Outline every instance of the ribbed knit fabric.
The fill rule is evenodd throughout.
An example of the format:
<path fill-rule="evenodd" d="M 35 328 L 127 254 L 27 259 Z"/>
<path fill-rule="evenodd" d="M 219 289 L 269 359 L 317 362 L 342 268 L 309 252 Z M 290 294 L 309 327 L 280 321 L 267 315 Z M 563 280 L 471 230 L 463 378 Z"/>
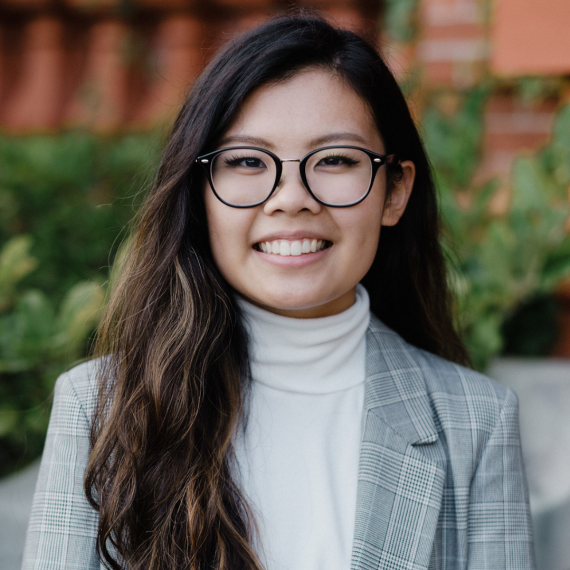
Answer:
<path fill-rule="evenodd" d="M 235 443 L 241 486 L 254 510 L 260 531 L 260 541 L 255 545 L 266 570 L 349 570 L 355 520 L 356 493 L 365 375 L 365 336 L 370 317 L 367 291 L 358 285 L 355 304 L 341 314 L 317 319 L 295 319 L 273 314 L 240 299 L 250 337 L 250 353 L 253 383 L 247 427 L 237 433 Z"/>

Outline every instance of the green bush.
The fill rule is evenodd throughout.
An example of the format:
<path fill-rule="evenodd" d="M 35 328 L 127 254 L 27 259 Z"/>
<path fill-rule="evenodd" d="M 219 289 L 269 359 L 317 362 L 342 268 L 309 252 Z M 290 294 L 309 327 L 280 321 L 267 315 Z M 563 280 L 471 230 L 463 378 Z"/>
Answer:
<path fill-rule="evenodd" d="M 544 149 L 536 154 L 522 155 L 514 162 L 510 181 L 511 199 L 509 209 L 502 215 L 493 215 L 489 206 L 498 183 L 493 180 L 479 188 L 470 188 L 473 204 L 468 210 L 458 207 L 457 190 L 469 186 L 478 161 L 480 138 L 478 115 L 481 107 L 473 102 L 476 92 L 467 98 L 466 105 L 450 119 L 432 109 L 424 125 L 427 144 L 436 169 L 441 211 L 445 222 L 446 231 L 444 240 L 449 260 L 450 282 L 458 298 L 457 315 L 468 347 L 478 368 L 484 369 L 489 359 L 502 351 L 506 342 L 505 335 L 513 330 L 503 326 L 519 308 L 533 299 L 542 297 L 551 292 L 560 279 L 570 275 L 570 236 L 565 228 L 570 212 L 568 189 L 570 182 L 570 105 L 562 108 L 556 118 L 552 139 Z M 517 346 L 528 346 L 529 342 L 519 338 Z M 544 303 L 544 311 L 551 311 L 549 304 Z"/>
<path fill-rule="evenodd" d="M 132 216 L 142 188 L 147 184 L 156 164 L 160 139 L 156 134 L 132 135 L 117 137 L 103 137 L 86 133 L 72 132 L 54 136 L 16 137 L 0 138 L 0 245 L 17 234 L 28 234 L 33 238 L 32 255 L 38 259 L 39 268 L 24 279 L 22 286 L 36 287 L 57 300 L 79 280 L 100 278 L 111 264 L 119 242 L 118 237 L 125 225 Z"/>
<path fill-rule="evenodd" d="M 0 477 L 22 466 L 41 454 L 49 413 L 51 392 L 57 376 L 86 353 L 89 338 L 97 323 L 103 306 L 108 271 L 122 238 L 121 232 L 132 216 L 140 195 L 153 172 L 158 158 L 159 137 L 155 134 L 102 137 L 86 133 L 69 133 L 53 136 L 0 138 Z"/>
<path fill-rule="evenodd" d="M 105 298 L 104 288 L 94 281 L 83 281 L 76 284 L 68 291 L 57 310 L 52 302 L 43 291 L 36 289 L 19 290 L 18 282 L 36 268 L 37 262 L 29 253 L 32 242 L 29 236 L 24 235 L 9 239 L 0 252 L 0 476 L 36 457 L 41 451 L 47 425 L 49 397 L 56 377 L 71 363 L 81 356 L 87 338 L 99 321 Z"/>

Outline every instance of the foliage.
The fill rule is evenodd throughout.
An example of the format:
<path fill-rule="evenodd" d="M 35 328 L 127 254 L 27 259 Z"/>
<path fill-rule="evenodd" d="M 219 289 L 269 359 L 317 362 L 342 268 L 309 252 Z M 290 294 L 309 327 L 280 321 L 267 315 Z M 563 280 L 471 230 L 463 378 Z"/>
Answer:
<path fill-rule="evenodd" d="M 76 132 L 50 136 L 0 138 L 0 476 L 21 467 L 41 453 L 49 414 L 50 395 L 57 375 L 86 353 L 88 339 L 99 318 L 106 287 L 101 285 L 107 277 L 107 268 L 114 259 L 122 230 L 132 216 L 140 189 L 144 187 L 155 167 L 158 154 L 159 137 L 156 133 L 110 137 Z"/>
<path fill-rule="evenodd" d="M 47 406 L 49 396 L 56 378 L 69 364 L 80 357 L 86 340 L 98 322 L 104 303 L 105 293 L 99 283 L 84 280 L 76 284 L 68 291 L 57 311 L 52 301 L 39 289 L 18 290 L 18 282 L 37 267 L 37 261 L 29 253 L 33 241 L 26 234 L 10 239 L 0 251 L 0 476 L 38 455 L 41 451 L 48 419 Z"/>
<path fill-rule="evenodd" d="M 483 132 L 482 110 L 490 92 L 490 86 L 482 85 L 467 92 L 463 97 L 458 109 L 453 113 L 446 113 L 438 108 L 437 99 L 428 106 L 421 121 L 425 142 L 431 162 L 438 174 L 439 179 L 448 187 L 455 189 L 467 188 L 470 184 L 474 174 L 480 163 L 480 151 Z"/>
<path fill-rule="evenodd" d="M 137 199 L 137 192 L 144 187 L 155 167 L 159 137 L 155 134 L 103 137 L 88 133 L 72 132 L 56 136 L 14 137 L 0 138 L 0 245 L 11 237 L 24 233 L 29 234 L 33 239 L 32 253 L 39 261 L 38 271 L 29 274 L 22 285 L 38 288 L 57 300 L 79 280 L 99 278 L 115 256 L 118 234 L 132 216 Z"/>
<path fill-rule="evenodd" d="M 562 109 L 556 119 L 552 140 L 549 145 L 537 154 L 518 157 L 513 166 L 510 184 L 510 205 L 503 213 L 493 213 L 491 202 L 497 189 L 497 181 L 492 181 L 479 188 L 470 188 L 471 203 L 468 209 L 461 208 L 457 199 L 457 187 L 466 187 L 469 180 L 459 171 L 462 160 L 450 153 L 449 163 L 445 163 L 445 154 L 433 148 L 434 143 L 441 144 L 444 130 L 449 148 L 471 140 L 473 149 L 464 148 L 462 152 L 475 153 L 477 145 L 476 133 L 462 131 L 454 121 L 468 125 L 475 124 L 475 120 L 465 120 L 465 108 L 447 122 L 440 116 L 426 123 L 426 141 L 436 167 L 442 214 L 446 224 L 445 245 L 449 257 L 450 283 L 458 298 L 457 312 L 466 342 L 478 368 L 483 369 L 489 358 L 501 351 L 505 344 L 503 324 L 522 303 L 551 291 L 560 279 L 570 274 L 570 237 L 567 226 L 570 210 L 567 193 L 570 182 L 570 105 Z"/>

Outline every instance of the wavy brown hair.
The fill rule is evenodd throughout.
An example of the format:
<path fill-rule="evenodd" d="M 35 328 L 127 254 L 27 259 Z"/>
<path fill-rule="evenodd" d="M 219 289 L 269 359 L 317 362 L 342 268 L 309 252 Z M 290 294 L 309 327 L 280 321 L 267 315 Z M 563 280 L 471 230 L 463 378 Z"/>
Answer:
<path fill-rule="evenodd" d="M 388 68 L 373 47 L 356 34 L 333 26 L 319 17 L 298 15 L 275 18 L 238 38 L 217 55 L 195 83 L 176 120 L 153 185 L 138 216 L 126 259 L 98 334 L 95 355 L 100 356 L 100 391 L 92 429 L 92 447 L 84 488 L 91 505 L 99 511 L 98 550 L 103 561 L 113 569 L 154 570 L 252 570 L 261 568 L 252 546 L 255 529 L 253 517 L 233 477 L 232 435 L 246 415 L 249 374 L 247 340 L 233 292 L 219 273 L 211 253 L 203 198 L 204 182 L 193 162 L 198 155 L 213 149 L 234 118 L 248 95 L 260 86 L 283 81 L 309 66 L 327 69 L 344 79 L 370 108 L 387 151 L 416 163 L 416 181 L 406 210 L 397 226 L 383 228 L 376 257 L 363 282 L 370 295 L 372 312 L 411 343 L 453 361 L 468 364 L 469 358 L 453 327 L 444 260 L 439 243 L 439 225 L 436 197 L 427 159 L 403 95 Z M 388 171 L 388 189 L 400 172 Z"/>

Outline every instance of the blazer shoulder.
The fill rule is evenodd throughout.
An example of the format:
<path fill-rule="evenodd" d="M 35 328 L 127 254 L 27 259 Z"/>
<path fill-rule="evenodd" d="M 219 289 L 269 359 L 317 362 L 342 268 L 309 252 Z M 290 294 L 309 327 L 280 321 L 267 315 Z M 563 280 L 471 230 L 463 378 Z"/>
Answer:
<path fill-rule="evenodd" d="M 87 417 L 90 418 L 95 407 L 98 393 L 98 373 L 104 363 L 104 358 L 96 358 L 87 360 L 76 365 L 59 376 L 56 382 L 54 399 L 59 400 L 72 398 L 80 406 Z"/>
<path fill-rule="evenodd" d="M 421 363 L 422 368 L 429 378 L 434 388 L 437 387 L 441 390 L 455 392 L 459 381 L 471 390 L 469 391 L 480 392 L 483 394 L 491 394 L 500 399 L 504 399 L 509 391 L 509 389 L 490 377 L 482 373 L 475 370 L 451 361 L 420 348 L 412 347 Z"/>
<path fill-rule="evenodd" d="M 376 340 L 379 352 L 383 353 L 388 367 L 401 384 L 407 378 L 405 393 L 412 394 L 429 403 L 434 422 L 438 430 L 457 429 L 461 426 L 469 427 L 471 431 L 480 431 L 487 434 L 491 432 L 497 424 L 503 412 L 510 417 L 516 417 L 518 406 L 517 397 L 513 391 L 484 374 L 446 359 L 409 343 L 396 332 L 373 315 L 371 319 L 370 331 Z"/>
<path fill-rule="evenodd" d="M 446 394 L 460 400 L 462 396 L 478 397 L 483 400 L 489 399 L 504 402 L 514 392 L 487 376 L 465 366 L 455 363 L 435 354 L 411 344 L 372 314 L 370 325 L 370 331 L 376 339 L 381 351 L 389 352 L 393 355 L 400 354 L 397 360 L 393 357 L 394 362 L 393 367 L 407 367 L 416 368 L 425 381 L 425 387 L 429 394 Z"/>
<path fill-rule="evenodd" d="M 469 422 L 471 429 L 489 434 L 493 431 L 503 415 L 518 415 L 518 400 L 516 394 L 509 388 L 492 379 L 484 374 L 459 364 L 450 361 L 420 348 L 411 347 L 426 383 L 426 387 L 430 401 L 442 427 L 450 426 L 459 418 Z"/>

